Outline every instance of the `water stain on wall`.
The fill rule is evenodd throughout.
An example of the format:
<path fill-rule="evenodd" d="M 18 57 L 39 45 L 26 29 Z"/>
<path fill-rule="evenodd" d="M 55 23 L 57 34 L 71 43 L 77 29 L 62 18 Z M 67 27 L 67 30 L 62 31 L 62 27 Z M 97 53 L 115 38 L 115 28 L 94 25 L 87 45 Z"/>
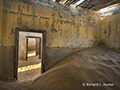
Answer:
<path fill-rule="evenodd" d="M 109 21 L 108 28 L 108 36 L 110 36 L 111 32 L 111 21 Z"/>

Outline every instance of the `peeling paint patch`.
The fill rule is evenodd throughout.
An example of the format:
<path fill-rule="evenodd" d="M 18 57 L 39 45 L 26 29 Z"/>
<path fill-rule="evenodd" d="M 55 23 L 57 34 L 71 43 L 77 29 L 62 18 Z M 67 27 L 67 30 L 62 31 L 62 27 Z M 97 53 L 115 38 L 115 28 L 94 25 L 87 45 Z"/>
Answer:
<path fill-rule="evenodd" d="M 51 32 L 54 33 L 59 32 L 55 29 L 51 29 Z"/>
<path fill-rule="evenodd" d="M 18 18 L 17 16 L 18 25 L 20 25 L 21 24 L 20 19 L 20 8 L 21 6 L 19 4 L 18 9 Z"/>
<path fill-rule="evenodd" d="M 86 24 L 85 28 L 86 34 L 86 40 L 88 37 L 88 20 L 86 16 L 85 20 L 86 19 L 85 25 Z"/>
<path fill-rule="evenodd" d="M 79 32 L 78 29 L 79 31 L 79 26 L 77 26 L 76 31 L 76 38 L 80 37 L 79 36 Z"/>
<path fill-rule="evenodd" d="M 111 21 L 109 21 L 108 30 L 108 36 L 110 36 L 111 32 Z"/>
<path fill-rule="evenodd" d="M 10 30 L 12 31 L 8 34 L 13 35 L 13 33 L 15 33 L 13 29 Z"/>
<path fill-rule="evenodd" d="M 104 30 L 104 34 L 106 35 L 107 34 L 107 30 L 105 28 Z"/>
<path fill-rule="evenodd" d="M 49 21 L 45 21 L 45 26 L 48 27 L 49 27 Z"/>
<path fill-rule="evenodd" d="M 64 19 L 70 19 L 72 17 L 68 14 L 64 14 Z"/>

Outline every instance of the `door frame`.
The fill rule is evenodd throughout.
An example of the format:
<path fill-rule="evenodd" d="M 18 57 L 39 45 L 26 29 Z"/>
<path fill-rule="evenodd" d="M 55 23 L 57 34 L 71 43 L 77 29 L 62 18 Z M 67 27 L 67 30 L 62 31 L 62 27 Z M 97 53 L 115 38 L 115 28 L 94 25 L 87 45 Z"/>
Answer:
<path fill-rule="evenodd" d="M 41 39 L 42 45 L 42 49 L 41 47 L 42 51 L 41 49 L 42 53 L 41 58 L 41 74 L 45 72 L 44 67 L 46 65 L 44 65 L 46 53 L 46 30 L 42 30 L 32 29 L 28 29 L 20 28 L 16 28 L 16 32 L 15 41 L 15 54 L 14 67 L 14 77 L 15 81 L 18 80 L 18 59 L 19 45 L 19 33 L 20 31 L 25 32 L 29 32 L 38 33 L 42 33 L 42 41 Z"/>

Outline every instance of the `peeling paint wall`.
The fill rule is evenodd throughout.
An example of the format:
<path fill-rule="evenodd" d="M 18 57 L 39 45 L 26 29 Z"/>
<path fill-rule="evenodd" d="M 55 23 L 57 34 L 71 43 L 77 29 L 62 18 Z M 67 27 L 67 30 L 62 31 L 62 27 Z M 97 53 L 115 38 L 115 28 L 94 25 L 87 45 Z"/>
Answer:
<path fill-rule="evenodd" d="M 100 21 L 100 27 L 101 25 L 100 32 L 100 40 L 101 38 L 100 44 L 103 44 L 118 51 L 120 51 L 120 13 L 107 17 Z"/>
<path fill-rule="evenodd" d="M 1 65 L 0 65 L 2 68 L 0 76 L 1 77 L 8 81 L 12 81 L 14 77 L 14 72 L 15 42 L 15 35 L 16 33 L 15 28 L 17 27 L 31 29 L 37 29 L 46 30 L 47 34 L 46 35 L 46 55 L 44 63 L 45 63 L 44 70 L 48 70 L 51 66 L 61 59 L 70 54 L 78 50 L 79 50 L 90 47 L 95 46 L 97 42 L 97 33 L 98 35 L 97 28 L 97 17 L 95 16 L 99 15 L 92 11 L 85 10 L 79 9 L 81 8 L 75 10 L 71 8 L 64 6 L 60 4 L 50 2 L 49 4 L 46 0 L 46 2 L 47 3 L 42 2 L 38 2 L 37 5 L 25 2 L 19 2 L 16 0 L 4 0 L 3 3 L 3 7 L 4 9 L 2 15 L 3 13 L 2 28 L 2 36 L 1 34 L 2 43 L 1 41 L 2 46 L 0 51 L 2 52 L 2 57 L 0 57 Z"/>

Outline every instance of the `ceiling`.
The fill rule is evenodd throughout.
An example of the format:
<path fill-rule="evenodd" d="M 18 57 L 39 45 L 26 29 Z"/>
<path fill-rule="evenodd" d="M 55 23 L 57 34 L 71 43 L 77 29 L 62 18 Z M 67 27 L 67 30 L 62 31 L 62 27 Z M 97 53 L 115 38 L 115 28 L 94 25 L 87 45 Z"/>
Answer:
<path fill-rule="evenodd" d="M 56 0 L 54 1 L 60 3 L 60 2 L 68 6 L 72 5 L 76 5 L 76 7 L 80 7 L 94 10 L 96 11 L 105 7 L 115 4 L 120 3 L 120 0 Z M 81 1 L 82 1 L 81 3 L 77 3 Z"/>

